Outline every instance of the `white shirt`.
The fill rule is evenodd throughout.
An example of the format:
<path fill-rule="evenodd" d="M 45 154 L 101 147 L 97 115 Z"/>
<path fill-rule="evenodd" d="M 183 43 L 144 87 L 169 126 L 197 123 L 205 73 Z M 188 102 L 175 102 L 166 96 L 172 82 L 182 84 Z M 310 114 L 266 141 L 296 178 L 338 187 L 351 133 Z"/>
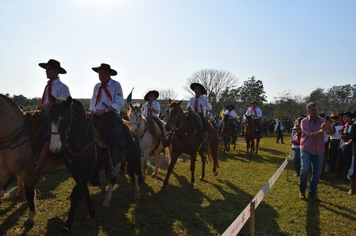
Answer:
<path fill-rule="evenodd" d="M 230 114 L 229 115 L 229 119 L 235 119 L 236 118 L 236 114 L 234 110 L 231 110 L 229 113 L 229 110 L 225 110 L 223 114 L 224 115 Z"/>
<path fill-rule="evenodd" d="M 198 99 L 198 112 L 200 113 L 204 113 L 206 110 L 211 112 L 212 108 L 208 100 L 208 99 L 203 96 L 200 96 Z M 194 105 L 196 97 L 191 97 L 187 105 L 187 109 L 189 107 L 191 107 L 194 112 Z M 202 107 L 203 109 L 203 110 L 201 109 Z"/>
<path fill-rule="evenodd" d="M 335 130 L 335 133 L 331 135 L 330 134 L 330 139 L 333 140 L 333 139 L 337 140 L 341 140 L 341 130 L 343 129 L 343 125 L 339 123 L 339 125 L 334 126 Z"/>
<path fill-rule="evenodd" d="M 262 118 L 262 112 L 260 108 L 258 107 L 255 108 L 255 112 L 254 109 L 251 107 L 249 107 L 245 114 L 248 115 L 252 115 L 252 119 L 257 119 Z M 255 115 L 257 116 L 254 116 Z"/>
<path fill-rule="evenodd" d="M 52 96 L 56 97 L 57 98 L 67 99 L 70 95 L 70 92 L 68 86 L 61 82 L 59 78 L 55 80 L 54 80 L 51 85 L 52 91 Z M 44 98 L 44 104 L 48 104 L 49 103 L 48 98 L 48 86 L 45 91 Z"/>
<path fill-rule="evenodd" d="M 112 79 L 110 79 L 106 87 L 111 95 L 112 97 L 112 102 L 110 99 L 106 94 L 104 90 L 105 89 L 101 89 L 100 96 L 96 106 L 95 105 L 97 97 L 101 83 L 99 83 L 95 85 L 93 94 L 92 98 L 90 102 L 90 110 L 98 110 L 107 108 L 102 104 L 104 103 L 109 106 L 113 107 L 116 111 L 118 114 L 120 111 L 124 106 L 124 102 L 122 89 L 120 83 Z"/>
<path fill-rule="evenodd" d="M 280 129 L 278 130 L 283 130 L 284 128 L 283 123 L 282 122 L 278 120 L 276 123 L 275 128 L 274 132 L 275 131 L 276 133 L 277 129 L 278 128 Z M 278 125 L 279 123 L 279 127 Z"/>
<path fill-rule="evenodd" d="M 158 119 L 159 115 L 160 110 L 161 112 L 160 108 L 160 104 L 155 100 L 153 100 L 151 107 L 158 111 L 158 113 L 156 113 L 153 111 L 152 111 L 152 115 L 153 117 L 157 117 Z M 149 116 L 149 113 L 151 110 L 149 110 L 148 106 L 148 102 L 146 102 L 144 106 L 144 116 L 147 117 Z"/>

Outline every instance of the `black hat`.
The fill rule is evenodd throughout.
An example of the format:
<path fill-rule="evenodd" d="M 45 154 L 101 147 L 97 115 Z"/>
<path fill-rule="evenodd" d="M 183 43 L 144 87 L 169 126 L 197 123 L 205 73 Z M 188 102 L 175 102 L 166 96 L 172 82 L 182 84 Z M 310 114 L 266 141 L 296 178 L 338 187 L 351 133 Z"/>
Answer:
<path fill-rule="evenodd" d="M 206 94 L 207 91 L 206 90 L 203 85 L 202 85 L 198 83 L 192 83 L 190 86 L 190 88 L 194 91 L 196 86 L 199 86 L 201 89 L 201 93 L 202 95 Z"/>
<path fill-rule="evenodd" d="M 147 93 L 144 97 L 144 100 L 146 101 L 150 100 L 147 98 L 152 94 L 154 94 L 156 100 L 159 96 L 159 95 L 158 91 L 154 90 L 148 92 Z"/>
<path fill-rule="evenodd" d="M 117 75 L 117 71 L 116 71 L 112 69 L 111 68 L 109 64 L 102 63 L 99 67 L 97 67 L 91 68 L 96 72 L 98 72 L 100 68 L 101 69 L 109 70 L 112 76 L 113 76 Z"/>
<path fill-rule="evenodd" d="M 350 111 L 346 111 L 340 114 L 342 116 L 346 115 L 352 118 L 353 116 L 353 115 Z"/>
<path fill-rule="evenodd" d="M 231 106 L 233 111 L 234 107 L 235 109 L 234 105 L 228 105 L 227 107 L 226 105 L 226 109 L 230 109 L 228 108 Z"/>
<path fill-rule="evenodd" d="M 60 66 L 60 62 L 56 61 L 58 60 L 51 59 L 46 63 L 39 63 L 38 65 L 43 68 L 46 69 L 47 65 L 49 65 L 58 69 L 60 71 L 57 73 L 61 74 L 65 74 L 67 73 L 65 69 L 64 69 Z"/>

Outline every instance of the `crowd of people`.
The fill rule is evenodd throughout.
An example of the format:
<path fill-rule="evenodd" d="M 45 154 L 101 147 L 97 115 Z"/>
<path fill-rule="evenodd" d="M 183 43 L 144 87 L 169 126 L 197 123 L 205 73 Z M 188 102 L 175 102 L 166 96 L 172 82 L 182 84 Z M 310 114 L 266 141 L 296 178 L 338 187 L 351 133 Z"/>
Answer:
<path fill-rule="evenodd" d="M 348 179 L 350 187 L 348 192 L 351 196 L 355 193 L 356 181 L 356 172 L 355 153 L 356 149 L 354 140 L 356 139 L 356 125 L 352 125 L 355 123 L 356 114 L 348 111 L 341 113 L 334 113 L 330 116 L 326 116 L 322 114 L 318 115 L 318 112 L 316 103 L 308 103 L 307 108 L 308 117 L 300 117 L 296 119 L 290 141 L 293 149 L 293 164 L 296 171 L 295 176 L 300 177 L 299 186 L 299 196 L 302 200 L 306 198 L 306 193 L 308 176 L 310 175 L 310 180 L 308 192 L 311 199 L 319 200 L 317 193 L 317 186 L 320 179 L 324 177 L 324 174 L 330 174 L 336 172 L 336 177 L 342 179 Z"/>

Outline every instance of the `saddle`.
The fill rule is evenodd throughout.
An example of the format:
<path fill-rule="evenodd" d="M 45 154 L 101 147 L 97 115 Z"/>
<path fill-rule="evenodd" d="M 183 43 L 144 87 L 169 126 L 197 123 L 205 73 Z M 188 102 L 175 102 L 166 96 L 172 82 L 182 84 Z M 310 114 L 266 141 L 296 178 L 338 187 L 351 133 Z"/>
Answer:
<path fill-rule="evenodd" d="M 148 132 L 152 135 L 153 135 L 154 138 L 160 138 L 161 136 L 161 132 L 156 122 L 150 117 L 146 117 L 146 128 Z"/>

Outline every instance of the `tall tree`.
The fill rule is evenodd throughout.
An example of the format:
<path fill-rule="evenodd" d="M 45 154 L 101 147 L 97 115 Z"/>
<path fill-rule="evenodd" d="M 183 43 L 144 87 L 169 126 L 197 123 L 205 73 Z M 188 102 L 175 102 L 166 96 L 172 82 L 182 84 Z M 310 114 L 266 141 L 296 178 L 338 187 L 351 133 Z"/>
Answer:
<path fill-rule="evenodd" d="M 184 88 L 190 95 L 194 95 L 194 92 L 190 88 L 190 84 L 195 83 L 199 83 L 203 85 L 207 91 L 206 96 L 210 102 L 216 103 L 220 98 L 222 93 L 227 89 L 231 89 L 237 85 L 237 79 L 234 75 L 227 71 L 222 70 L 208 69 L 204 69 L 194 73 L 194 74 L 187 79 L 186 87 L 185 85 Z"/>
<path fill-rule="evenodd" d="M 303 97 L 300 95 L 293 95 L 290 91 L 286 91 L 282 94 L 279 94 L 278 96 L 274 98 L 275 100 L 275 109 L 274 116 L 277 117 L 279 116 L 292 119 L 292 120 L 295 119 L 302 114 L 304 115 L 305 113 L 305 108 L 306 104 Z"/>
<path fill-rule="evenodd" d="M 252 101 L 254 100 L 261 104 L 266 101 L 266 92 L 264 91 L 263 82 L 260 80 L 256 80 L 255 76 L 253 76 L 248 78 L 248 80 L 244 81 L 242 86 L 238 87 L 234 92 L 235 92 L 235 98 L 236 100 L 243 109 L 247 109 L 251 104 Z"/>

